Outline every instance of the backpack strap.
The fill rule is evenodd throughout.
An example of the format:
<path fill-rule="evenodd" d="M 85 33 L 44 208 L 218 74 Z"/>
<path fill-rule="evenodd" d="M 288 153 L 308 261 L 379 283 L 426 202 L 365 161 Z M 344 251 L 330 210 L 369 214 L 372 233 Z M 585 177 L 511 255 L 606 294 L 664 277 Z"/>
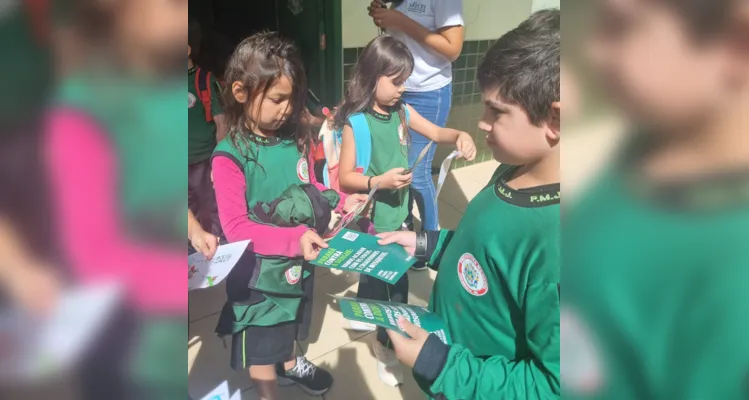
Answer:
<path fill-rule="evenodd" d="M 371 134 L 369 125 L 364 114 L 362 113 L 354 113 L 349 118 L 349 122 L 352 128 L 356 145 L 356 171 L 366 175 L 371 161 L 372 148 L 371 143 Z"/>
<path fill-rule="evenodd" d="M 213 119 L 211 107 L 211 99 L 212 97 L 210 81 L 211 77 L 211 72 L 198 67 L 195 76 L 195 88 L 199 98 L 202 102 L 206 117 L 206 122 L 213 122 Z"/>

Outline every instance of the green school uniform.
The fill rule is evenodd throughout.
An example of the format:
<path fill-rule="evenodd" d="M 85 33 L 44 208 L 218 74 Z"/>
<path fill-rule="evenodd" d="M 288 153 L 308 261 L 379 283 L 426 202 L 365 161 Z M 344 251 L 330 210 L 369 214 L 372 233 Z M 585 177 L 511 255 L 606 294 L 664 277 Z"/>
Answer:
<path fill-rule="evenodd" d="M 59 89 L 56 101 L 59 106 L 76 108 L 95 119 L 109 138 L 116 151 L 118 164 L 118 198 L 125 227 L 133 235 L 156 244 L 183 247 L 187 229 L 186 213 L 188 208 L 186 196 L 187 180 L 184 170 L 186 142 L 183 134 L 187 128 L 180 100 L 183 87 L 177 79 L 151 82 L 89 71 L 86 75 L 71 77 Z M 154 399 L 167 399 L 184 385 L 184 373 L 174 369 L 175 360 L 186 359 L 183 345 L 173 339 L 187 336 L 187 326 L 183 318 L 141 315 L 143 319 L 132 355 L 131 372 L 137 384 L 149 388 Z"/>
<path fill-rule="evenodd" d="M 426 382 L 417 375 L 420 386 L 433 398 L 485 400 L 494 399 L 555 398 L 559 396 L 559 297 L 558 286 L 560 279 L 560 204 L 559 184 L 515 191 L 506 184 L 517 167 L 503 165 L 498 168 L 489 184 L 470 202 L 456 231 L 442 231 L 429 263 L 439 267 L 428 309 L 444 319 L 454 344 L 450 346 L 443 369 L 434 382 Z"/>
<path fill-rule="evenodd" d="M 246 181 L 245 197 L 250 211 L 259 202 L 269 203 L 281 196 L 290 186 L 309 183 L 309 168 L 307 159 L 298 149 L 295 141 L 276 138 L 267 138 L 246 132 L 250 143 L 240 143 L 236 145 L 230 136 L 217 145 L 212 157 L 221 156 L 231 159 L 243 173 Z M 251 305 L 244 304 L 241 299 L 229 299 L 223 310 L 232 310 L 234 315 L 222 317 L 222 321 L 233 321 L 231 328 L 222 323 L 220 329 L 222 334 L 230 334 L 237 333 L 249 326 L 271 326 L 296 319 L 301 297 L 281 296 L 264 293 L 265 301 Z M 280 262 L 270 255 L 266 257 L 258 255 L 258 262 Z M 310 274 L 304 271 L 303 278 Z"/>
<path fill-rule="evenodd" d="M 366 176 L 379 176 L 395 168 L 408 168 L 408 146 L 401 120 L 397 112 L 393 112 L 389 114 L 381 114 L 369 109 L 365 116 L 370 128 L 372 144 L 372 152 L 371 161 Z M 372 218 L 376 232 L 389 232 L 399 230 L 408 215 L 408 187 L 398 190 L 379 190 L 374 201 L 374 208 L 372 212 Z"/>
<path fill-rule="evenodd" d="M 195 81 L 197 70 L 197 66 L 188 70 L 188 80 L 187 84 L 188 90 L 188 163 L 191 164 L 206 160 L 210 157 L 216 145 L 216 126 L 214 122 L 208 122 L 206 119 L 205 109 L 203 104 L 198 96 Z M 211 114 L 215 117 L 224 113 L 219 99 L 220 89 L 212 74 L 210 78 L 211 92 Z"/>
<path fill-rule="evenodd" d="M 749 398 L 749 294 L 749 245 L 749 171 L 665 186 L 647 183 L 634 172 L 638 161 L 628 154 L 643 154 L 633 149 L 606 171 L 566 213 L 563 235 L 565 287 L 562 311 L 563 334 L 562 349 L 564 361 L 563 382 L 565 399 L 732 399 Z"/>

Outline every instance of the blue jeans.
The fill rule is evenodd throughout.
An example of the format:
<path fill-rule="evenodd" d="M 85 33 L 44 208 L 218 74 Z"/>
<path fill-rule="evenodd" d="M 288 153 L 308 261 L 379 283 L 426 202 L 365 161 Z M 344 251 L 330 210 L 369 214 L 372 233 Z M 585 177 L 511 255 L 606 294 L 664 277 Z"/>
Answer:
<path fill-rule="evenodd" d="M 422 230 L 437 230 L 439 221 L 438 207 L 436 200 L 436 189 L 432 179 L 431 170 L 436 146 L 432 146 L 426 156 L 414 170 L 409 199 L 409 214 L 406 222 L 410 225 L 413 221 L 412 209 L 415 200 L 421 218 Z M 405 92 L 402 99 L 410 105 L 422 116 L 439 127 L 445 127 L 451 106 L 452 90 L 452 82 L 446 86 L 436 90 L 425 92 Z M 413 165 L 420 152 L 425 148 L 430 140 L 410 129 L 411 145 L 409 149 L 409 165 Z"/>

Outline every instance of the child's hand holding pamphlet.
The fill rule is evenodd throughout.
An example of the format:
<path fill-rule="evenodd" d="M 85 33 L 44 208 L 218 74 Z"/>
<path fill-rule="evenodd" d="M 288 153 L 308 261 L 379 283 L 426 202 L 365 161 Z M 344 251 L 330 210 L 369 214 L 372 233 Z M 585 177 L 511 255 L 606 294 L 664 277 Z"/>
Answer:
<path fill-rule="evenodd" d="M 413 305 L 392 302 L 335 297 L 339 305 L 344 318 L 359 322 L 374 324 L 399 333 L 407 337 L 408 336 L 400 327 L 398 320 L 401 316 L 414 325 L 436 335 L 446 344 L 450 344 L 451 340 L 443 322 L 437 315 L 429 312 L 426 308 Z"/>
<path fill-rule="evenodd" d="M 329 239 L 328 243 L 329 247 L 321 251 L 319 256 L 310 263 L 317 266 L 361 273 L 371 276 L 389 283 L 394 284 L 416 261 L 414 257 L 408 254 L 402 246 L 395 244 L 383 246 L 379 245 L 377 237 L 346 229 L 342 229 L 336 236 Z"/>

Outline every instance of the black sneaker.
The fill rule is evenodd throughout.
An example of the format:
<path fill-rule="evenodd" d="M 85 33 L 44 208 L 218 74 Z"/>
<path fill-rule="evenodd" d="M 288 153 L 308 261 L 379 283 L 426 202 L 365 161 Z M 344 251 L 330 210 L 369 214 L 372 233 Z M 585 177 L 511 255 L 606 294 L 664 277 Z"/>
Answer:
<path fill-rule="evenodd" d="M 292 383 L 299 385 L 304 391 L 313 396 L 319 396 L 327 392 L 332 385 L 333 381 L 332 375 L 327 371 L 316 366 L 310 362 L 303 356 L 298 356 L 295 367 L 288 371 L 284 372 L 283 365 L 277 365 L 276 367 L 278 378 L 278 384 L 281 386 L 287 386 Z"/>

